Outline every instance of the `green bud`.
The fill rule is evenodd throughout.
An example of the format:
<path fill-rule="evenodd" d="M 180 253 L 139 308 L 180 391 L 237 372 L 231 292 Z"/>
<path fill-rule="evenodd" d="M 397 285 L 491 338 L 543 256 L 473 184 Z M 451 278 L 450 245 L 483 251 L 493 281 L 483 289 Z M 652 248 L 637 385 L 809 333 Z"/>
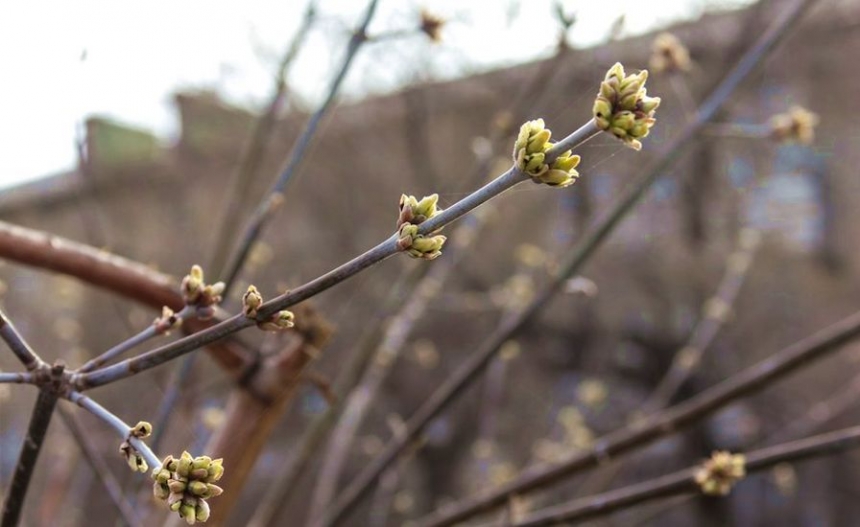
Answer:
<path fill-rule="evenodd" d="M 175 479 L 171 479 L 167 484 L 168 487 L 171 492 L 179 494 L 184 493 L 189 484 L 184 481 L 179 480 Z"/>
<path fill-rule="evenodd" d="M 620 139 L 624 139 L 627 137 L 627 133 L 625 129 L 615 126 L 613 126 L 610 130 L 612 134 L 619 138 Z"/>
<path fill-rule="evenodd" d="M 561 170 L 550 170 L 540 178 L 541 182 L 554 187 L 563 188 L 573 184 L 575 181 L 578 174 L 574 171 L 573 175 L 568 172 Z"/>
<path fill-rule="evenodd" d="M 568 155 L 566 156 L 562 156 L 556 159 L 551 168 L 566 171 L 564 172 L 569 172 L 578 166 L 581 160 L 580 156 L 576 155 Z"/>
<path fill-rule="evenodd" d="M 661 101 L 660 97 L 643 97 L 640 102 L 640 110 L 647 114 L 650 114 L 656 110 L 659 106 Z"/>
<path fill-rule="evenodd" d="M 532 154 L 530 158 L 525 167 L 524 171 L 528 173 L 533 174 L 540 171 L 542 166 L 544 165 L 545 158 L 545 154 L 541 153 L 535 153 L 537 154 Z"/>
<path fill-rule="evenodd" d="M 140 421 L 132 428 L 130 432 L 134 437 L 141 438 L 145 438 L 152 434 L 152 425 L 148 422 L 144 421 Z"/>
<path fill-rule="evenodd" d="M 187 524 L 192 525 L 196 522 L 196 506 L 194 505 L 182 504 L 179 510 L 179 514 L 181 518 L 185 520 Z"/>
<path fill-rule="evenodd" d="M 606 118 L 612 115 L 612 108 L 609 102 L 605 99 L 601 97 L 597 97 L 595 101 L 593 108 L 593 113 L 596 119 L 601 117 Z"/>
<path fill-rule="evenodd" d="M 429 196 L 426 196 L 413 207 L 413 211 L 416 217 L 423 217 L 423 219 L 428 219 L 434 216 L 438 213 L 437 209 L 438 195 L 434 193 Z"/>
<path fill-rule="evenodd" d="M 164 484 L 157 482 L 153 482 L 153 494 L 156 499 L 163 500 L 167 499 L 170 494 L 168 486 Z"/>
<path fill-rule="evenodd" d="M 642 120 L 637 120 L 633 127 L 629 131 L 630 136 L 639 139 L 646 137 L 650 131 L 650 126 L 646 121 Z"/>
<path fill-rule="evenodd" d="M 209 497 L 215 497 L 220 495 L 223 493 L 223 489 L 221 487 L 211 483 L 208 484 L 208 491 L 207 493 Z"/>
<path fill-rule="evenodd" d="M 254 285 L 249 285 L 247 290 L 243 296 L 242 300 L 243 302 L 243 313 L 246 317 L 251 318 L 255 317 L 259 308 L 263 303 L 263 298 L 262 296 Z"/>
<path fill-rule="evenodd" d="M 200 500 L 196 507 L 195 514 L 196 520 L 201 522 L 205 522 L 209 519 L 210 513 L 210 507 L 208 503 L 204 500 Z"/>
<path fill-rule="evenodd" d="M 542 153 L 545 149 L 545 147 L 551 136 L 551 131 L 545 128 L 530 137 L 526 150 L 528 154 Z"/>
<path fill-rule="evenodd" d="M 202 456 L 195 457 L 192 463 L 192 468 L 195 469 L 202 468 L 207 470 L 212 461 L 211 457 L 204 455 Z"/>
<path fill-rule="evenodd" d="M 635 124 L 636 118 L 634 113 L 630 111 L 622 111 L 617 113 L 613 121 L 613 127 L 617 127 L 626 130 L 630 130 L 633 126 Z"/>
<path fill-rule="evenodd" d="M 178 462 L 178 466 L 176 471 L 179 476 L 186 478 L 188 477 L 190 472 L 191 466 L 193 459 L 188 451 L 184 451 L 181 456 Z"/>
<path fill-rule="evenodd" d="M 196 469 L 192 469 L 189 476 L 189 479 L 200 480 L 204 480 L 208 475 L 207 469 L 201 468 Z"/>
<path fill-rule="evenodd" d="M 178 511 L 181 506 L 182 506 L 183 494 L 179 494 L 171 493 L 168 497 L 168 508 L 172 511 Z"/>
<path fill-rule="evenodd" d="M 212 483 L 217 482 L 222 477 L 224 470 L 222 457 L 217 459 L 213 460 L 208 469 L 209 476 L 207 482 Z"/>
<path fill-rule="evenodd" d="M 616 62 L 607 72 L 605 79 L 607 82 L 611 79 L 616 79 L 620 83 L 625 77 L 625 72 L 623 66 L 620 62 Z"/>
<path fill-rule="evenodd" d="M 617 107 L 622 110 L 631 111 L 635 109 L 639 98 L 638 92 L 634 92 L 622 96 L 619 101 Z"/>
<path fill-rule="evenodd" d="M 609 102 L 616 98 L 617 94 L 618 82 L 612 83 L 605 81 L 600 84 L 599 97 L 604 99 Z"/>
<path fill-rule="evenodd" d="M 208 491 L 208 485 L 202 481 L 197 480 L 189 482 L 187 486 L 187 490 L 192 494 L 196 496 L 201 496 L 205 495 Z"/>

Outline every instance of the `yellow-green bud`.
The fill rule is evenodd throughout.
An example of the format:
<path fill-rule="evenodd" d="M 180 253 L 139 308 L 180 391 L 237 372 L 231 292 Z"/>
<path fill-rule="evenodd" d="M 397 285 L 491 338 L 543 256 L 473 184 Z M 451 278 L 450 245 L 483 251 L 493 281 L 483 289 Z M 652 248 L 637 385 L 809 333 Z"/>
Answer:
<path fill-rule="evenodd" d="M 544 128 L 530 137 L 526 150 L 527 154 L 535 154 L 544 152 L 546 146 L 551 136 L 551 130 Z"/>
<path fill-rule="evenodd" d="M 224 470 L 222 457 L 217 459 L 213 460 L 208 469 L 208 482 L 213 483 L 218 481 L 222 477 Z"/>
<path fill-rule="evenodd" d="M 256 316 L 258 308 L 263 304 L 263 297 L 254 285 L 249 285 L 247 290 L 243 296 L 242 300 L 243 302 L 243 313 L 246 317 L 251 318 L 257 317 Z"/>
<path fill-rule="evenodd" d="M 183 503 L 179 510 L 179 514 L 181 518 L 185 520 L 187 524 L 192 525 L 196 522 L 196 505 L 192 505 Z"/>
<path fill-rule="evenodd" d="M 199 500 L 199 501 L 196 507 L 195 514 L 196 520 L 201 522 L 205 522 L 209 519 L 210 513 L 210 507 L 208 503 L 204 500 Z"/>
<path fill-rule="evenodd" d="M 181 456 L 178 462 L 178 466 L 176 471 L 179 476 L 187 478 L 190 472 L 191 466 L 193 459 L 188 451 L 184 451 Z"/>
<path fill-rule="evenodd" d="M 207 484 L 202 481 L 198 480 L 188 482 L 187 489 L 191 494 L 198 496 L 202 496 L 208 492 L 208 488 Z"/>
<path fill-rule="evenodd" d="M 168 486 L 164 484 L 157 482 L 153 482 L 153 493 L 154 497 L 158 499 L 163 500 L 167 499 L 170 494 Z"/>
<path fill-rule="evenodd" d="M 152 425 L 148 422 L 144 421 L 140 421 L 133 427 L 130 433 L 135 437 L 140 438 L 145 438 L 152 434 Z"/>

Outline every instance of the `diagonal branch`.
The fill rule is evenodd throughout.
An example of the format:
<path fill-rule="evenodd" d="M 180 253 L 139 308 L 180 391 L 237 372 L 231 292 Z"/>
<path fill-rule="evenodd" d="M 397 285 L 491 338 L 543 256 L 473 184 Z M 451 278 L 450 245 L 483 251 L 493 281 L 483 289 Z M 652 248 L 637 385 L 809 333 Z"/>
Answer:
<path fill-rule="evenodd" d="M 365 494 L 376 479 L 407 445 L 423 430 L 425 426 L 478 377 L 504 343 L 544 307 L 570 276 L 578 272 L 621 222 L 630 213 L 660 176 L 673 164 L 706 123 L 711 120 L 733 92 L 753 69 L 776 45 L 816 0 L 799 0 L 774 23 L 726 76 L 699 108 L 694 119 L 687 124 L 676 138 L 668 143 L 654 163 L 638 177 L 609 212 L 564 259 L 556 275 L 521 312 L 505 320 L 445 383 L 429 397 L 407 423 L 407 433 L 391 440 L 383 451 L 342 493 L 330 509 L 330 514 L 321 524 L 325 526 L 332 525 Z"/>
<path fill-rule="evenodd" d="M 538 471 L 524 474 L 512 481 L 494 490 L 454 504 L 431 515 L 418 524 L 422 527 L 450 525 L 501 504 L 513 496 L 547 486 L 597 465 L 611 458 L 643 446 L 672 433 L 711 414 L 736 400 L 761 390 L 783 377 L 824 357 L 860 335 L 860 311 L 778 352 L 769 358 L 742 371 L 685 402 L 656 415 L 644 418 L 597 440 L 592 447 L 571 457 L 557 465 Z"/>
<path fill-rule="evenodd" d="M 229 293 L 230 286 L 235 283 L 235 279 L 243 267 L 253 243 L 257 240 L 270 217 L 282 199 L 284 190 L 299 168 L 312 142 L 319 124 L 329 111 L 359 49 L 366 40 L 367 29 L 375 13 L 378 0 L 370 0 L 361 23 L 352 36 L 342 63 L 331 84 L 325 99 L 309 120 L 302 134 L 297 140 L 286 166 L 253 214 L 236 249 L 230 259 L 222 276 L 227 287 L 224 294 Z"/>
<path fill-rule="evenodd" d="M 97 451 L 82 428 L 67 408 L 60 406 L 58 411 L 71 435 L 79 447 L 89 465 L 124 521 L 127 525 L 134 526 L 141 525 L 140 519 L 130 503 L 125 498 L 120 491 L 122 487 L 105 462 L 104 458 Z"/>
<path fill-rule="evenodd" d="M 96 371 L 73 376 L 73 384 L 81 391 L 120 380 L 152 368 L 267 319 L 280 310 L 288 308 L 312 297 L 342 282 L 399 252 L 396 233 L 373 248 L 323 275 L 262 305 L 255 320 L 238 314 L 209 328 L 146 353 L 142 355 Z M 418 225 L 418 235 L 425 235 L 442 228 L 488 201 L 529 178 L 513 166 L 506 172 L 438 214 Z M 583 143 L 601 132 L 592 119 L 546 152 L 546 162 L 550 163 L 563 152 Z"/>
<path fill-rule="evenodd" d="M 32 372 L 45 365 L 44 361 L 40 358 L 26 342 L 1 309 L 0 312 L 0 336 L 6 343 L 11 350 L 28 371 Z M 21 381 L 11 381 L 14 382 L 23 382 Z"/>
<path fill-rule="evenodd" d="M 692 493 L 699 490 L 695 477 L 698 466 L 686 469 L 648 481 L 597 495 L 580 498 L 569 503 L 540 510 L 512 523 L 515 527 L 534 527 L 552 525 L 598 517 L 642 503 L 656 499 Z M 764 448 L 746 454 L 745 468 L 748 473 L 758 472 L 772 467 L 780 463 L 791 462 L 838 453 L 860 446 L 860 425 L 795 441 Z"/>
<path fill-rule="evenodd" d="M 0 221 L 0 257 L 20 263 L 69 275 L 90 284 L 157 309 L 167 306 L 179 312 L 185 305 L 179 292 L 179 281 L 171 276 L 157 272 L 144 265 L 93 247 L 40 231 L 26 228 Z M 240 376 L 246 364 L 246 353 L 238 346 L 231 344 L 211 346 L 208 351 L 221 366 L 235 377 Z M 190 320 L 186 327 L 191 332 L 213 325 L 211 321 Z"/>

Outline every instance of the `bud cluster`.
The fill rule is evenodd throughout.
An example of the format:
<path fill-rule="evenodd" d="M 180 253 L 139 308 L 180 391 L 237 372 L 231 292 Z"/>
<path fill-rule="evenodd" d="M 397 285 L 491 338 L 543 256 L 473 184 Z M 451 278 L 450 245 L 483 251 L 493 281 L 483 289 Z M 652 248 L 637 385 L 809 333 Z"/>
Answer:
<path fill-rule="evenodd" d="M 727 451 L 716 451 L 712 455 L 694 475 L 695 480 L 705 495 L 725 496 L 729 493 L 733 485 L 742 479 L 746 475 L 745 464 L 745 456 L 741 454 L 732 454 Z"/>
<path fill-rule="evenodd" d="M 784 142 L 795 142 L 803 144 L 811 144 L 814 138 L 814 129 L 820 120 L 817 115 L 800 106 L 793 106 L 785 113 L 774 115 L 770 121 L 770 135 L 772 139 Z"/>
<path fill-rule="evenodd" d="M 662 33 L 655 38 L 652 47 L 652 55 L 649 62 L 650 68 L 656 73 L 666 72 L 689 71 L 691 63 L 688 50 L 680 41 L 679 39 L 670 33 Z"/>
<path fill-rule="evenodd" d="M 193 265 L 189 274 L 184 277 L 181 283 L 180 290 L 186 305 L 197 307 L 197 316 L 202 319 L 211 318 L 214 314 L 214 305 L 218 304 L 222 300 L 221 296 L 225 289 L 225 285 L 222 281 L 214 284 L 206 284 L 204 280 L 204 276 L 202 268 L 198 265 Z"/>
<path fill-rule="evenodd" d="M 433 194 L 419 200 L 413 196 L 403 194 L 400 199 L 399 206 L 399 214 L 397 223 L 398 235 L 397 246 L 399 250 L 404 251 L 412 257 L 421 259 L 432 260 L 441 255 L 441 250 L 447 238 L 443 235 L 433 233 L 426 235 L 420 235 L 418 225 L 440 213 L 441 209 L 437 208 L 438 194 Z"/>
<path fill-rule="evenodd" d="M 425 10 L 421 10 L 420 15 L 420 21 L 419 30 L 423 33 L 434 43 L 439 43 L 442 39 L 441 32 L 447 20 L 432 14 Z"/>
<path fill-rule="evenodd" d="M 175 314 L 173 310 L 166 306 L 163 306 L 162 315 L 154 320 L 153 325 L 158 334 L 168 334 L 170 330 L 177 328 L 182 325 L 182 319 Z"/>
<path fill-rule="evenodd" d="M 121 454 L 126 460 L 132 471 L 145 473 L 149 467 L 145 460 L 131 444 L 128 440 L 121 442 L 119 450 Z M 150 423 L 143 421 L 139 421 L 134 427 L 129 430 L 129 437 L 142 439 L 152 434 L 152 427 Z"/>
<path fill-rule="evenodd" d="M 222 493 L 223 489 L 215 484 L 222 476 L 224 471 L 222 458 L 213 460 L 208 456 L 193 457 L 186 451 L 178 459 L 171 456 L 166 457 L 160 467 L 153 470 L 152 477 L 155 481 L 152 494 L 158 499 L 166 501 L 170 510 L 175 512 L 191 526 L 197 521 L 204 522 L 209 518 L 210 508 L 207 500 Z"/>
<path fill-rule="evenodd" d="M 617 62 L 607 73 L 602 83 L 593 108 L 594 119 L 598 127 L 611 133 L 635 150 L 640 150 L 642 145 L 639 139 L 646 137 L 655 122 L 654 113 L 660 103 L 660 97 L 647 97 L 645 85 L 648 75 L 647 69 L 635 74 L 626 75 L 623 66 Z"/>
<path fill-rule="evenodd" d="M 571 185 L 575 182 L 579 175 L 575 169 L 580 161 L 579 155 L 572 155 L 570 150 L 561 154 L 550 164 L 546 163 L 546 152 L 552 148 L 553 144 L 549 142 L 551 135 L 551 131 L 545 127 L 543 118 L 525 122 L 521 127 L 514 147 L 513 158 L 517 168 L 530 177 L 535 182 L 561 188 Z"/>

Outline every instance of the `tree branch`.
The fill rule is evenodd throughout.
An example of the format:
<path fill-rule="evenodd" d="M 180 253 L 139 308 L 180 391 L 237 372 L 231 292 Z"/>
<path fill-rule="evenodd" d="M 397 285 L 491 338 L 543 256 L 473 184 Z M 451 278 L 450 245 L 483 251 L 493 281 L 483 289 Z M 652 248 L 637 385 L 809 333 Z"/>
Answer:
<path fill-rule="evenodd" d="M 601 494 L 578 499 L 566 504 L 547 508 L 528 515 L 524 518 L 511 524 L 517 527 L 535 527 L 582 520 L 604 515 L 655 499 L 697 492 L 699 488 L 695 480 L 695 472 L 700 467 L 696 466 L 645 482 L 633 485 Z M 758 472 L 772 467 L 780 463 L 792 462 L 837 453 L 860 446 L 860 426 L 857 426 L 800 440 L 764 448 L 746 454 L 745 468 L 748 473 Z"/>
<path fill-rule="evenodd" d="M 799 0 L 774 23 L 726 76 L 699 108 L 694 119 L 687 124 L 676 138 L 669 142 L 652 165 L 639 176 L 610 211 L 565 258 L 553 279 L 537 294 L 532 302 L 518 314 L 504 321 L 446 382 L 428 398 L 407 423 L 407 432 L 403 437 L 393 438 L 379 456 L 369 464 L 343 492 L 329 510 L 329 514 L 320 525 L 331 526 L 368 491 L 370 486 L 382 472 L 428 423 L 465 389 L 483 370 L 505 342 L 543 308 L 570 276 L 578 272 L 626 216 L 631 212 L 654 182 L 679 158 L 682 151 L 702 128 L 715 114 L 758 62 L 762 60 L 786 34 L 788 30 L 816 0 Z"/>
<path fill-rule="evenodd" d="M 57 400 L 57 394 L 47 389 L 41 389 L 33 409 L 26 437 L 24 439 L 12 481 L 3 507 L 1 527 L 14 527 L 18 525 L 29 485 L 41 448 L 44 442 Z"/>
<path fill-rule="evenodd" d="M 226 268 L 223 279 L 227 286 L 224 293 L 229 293 L 230 288 L 245 262 L 253 244 L 258 238 L 280 199 L 284 190 L 295 174 L 302 162 L 306 153 L 312 142 L 318 126 L 332 105 L 343 81 L 359 49 L 366 40 L 366 31 L 375 13 L 378 0 L 370 0 L 361 23 L 352 36 L 342 63 L 330 86 L 328 93 L 320 106 L 311 117 L 294 147 L 286 166 L 262 201 L 258 206 L 245 229 L 244 233 Z"/>
<path fill-rule="evenodd" d="M 377 246 L 313 280 L 262 305 L 255 320 L 239 314 L 204 330 L 136 357 L 96 371 L 74 375 L 73 382 L 77 389 L 86 390 L 122 379 L 152 368 L 267 319 L 280 310 L 291 307 L 320 293 L 399 252 L 397 237 L 396 233 Z M 513 166 L 506 172 L 436 215 L 418 225 L 418 234 L 426 235 L 443 227 L 528 178 Z M 588 140 L 600 131 L 591 120 L 545 153 L 548 164 L 565 151 Z"/>
<path fill-rule="evenodd" d="M 25 367 L 28 371 L 32 372 L 46 365 L 43 361 L 26 342 L 1 309 L 0 311 L 0 336 L 6 343 L 13 353 Z M 6 381 L 9 382 L 23 382 L 21 381 Z"/>
<path fill-rule="evenodd" d="M 597 465 L 613 457 L 648 444 L 704 417 L 740 398 L 759 391 L 792 372 L 812 363 L 860 336 L 860 311 L 778 352 L 769 358 L 742 371 L 687 401 L 656 415 L 644 418 L 597 440 L 590 449 L 574 455 L 561 463 L 543 470 L 525 474 L 494 490 L 456 503 L 418 522 L 421 527 L 450 525 L 499 505 L 511 497 L 547 486 Z"/>

